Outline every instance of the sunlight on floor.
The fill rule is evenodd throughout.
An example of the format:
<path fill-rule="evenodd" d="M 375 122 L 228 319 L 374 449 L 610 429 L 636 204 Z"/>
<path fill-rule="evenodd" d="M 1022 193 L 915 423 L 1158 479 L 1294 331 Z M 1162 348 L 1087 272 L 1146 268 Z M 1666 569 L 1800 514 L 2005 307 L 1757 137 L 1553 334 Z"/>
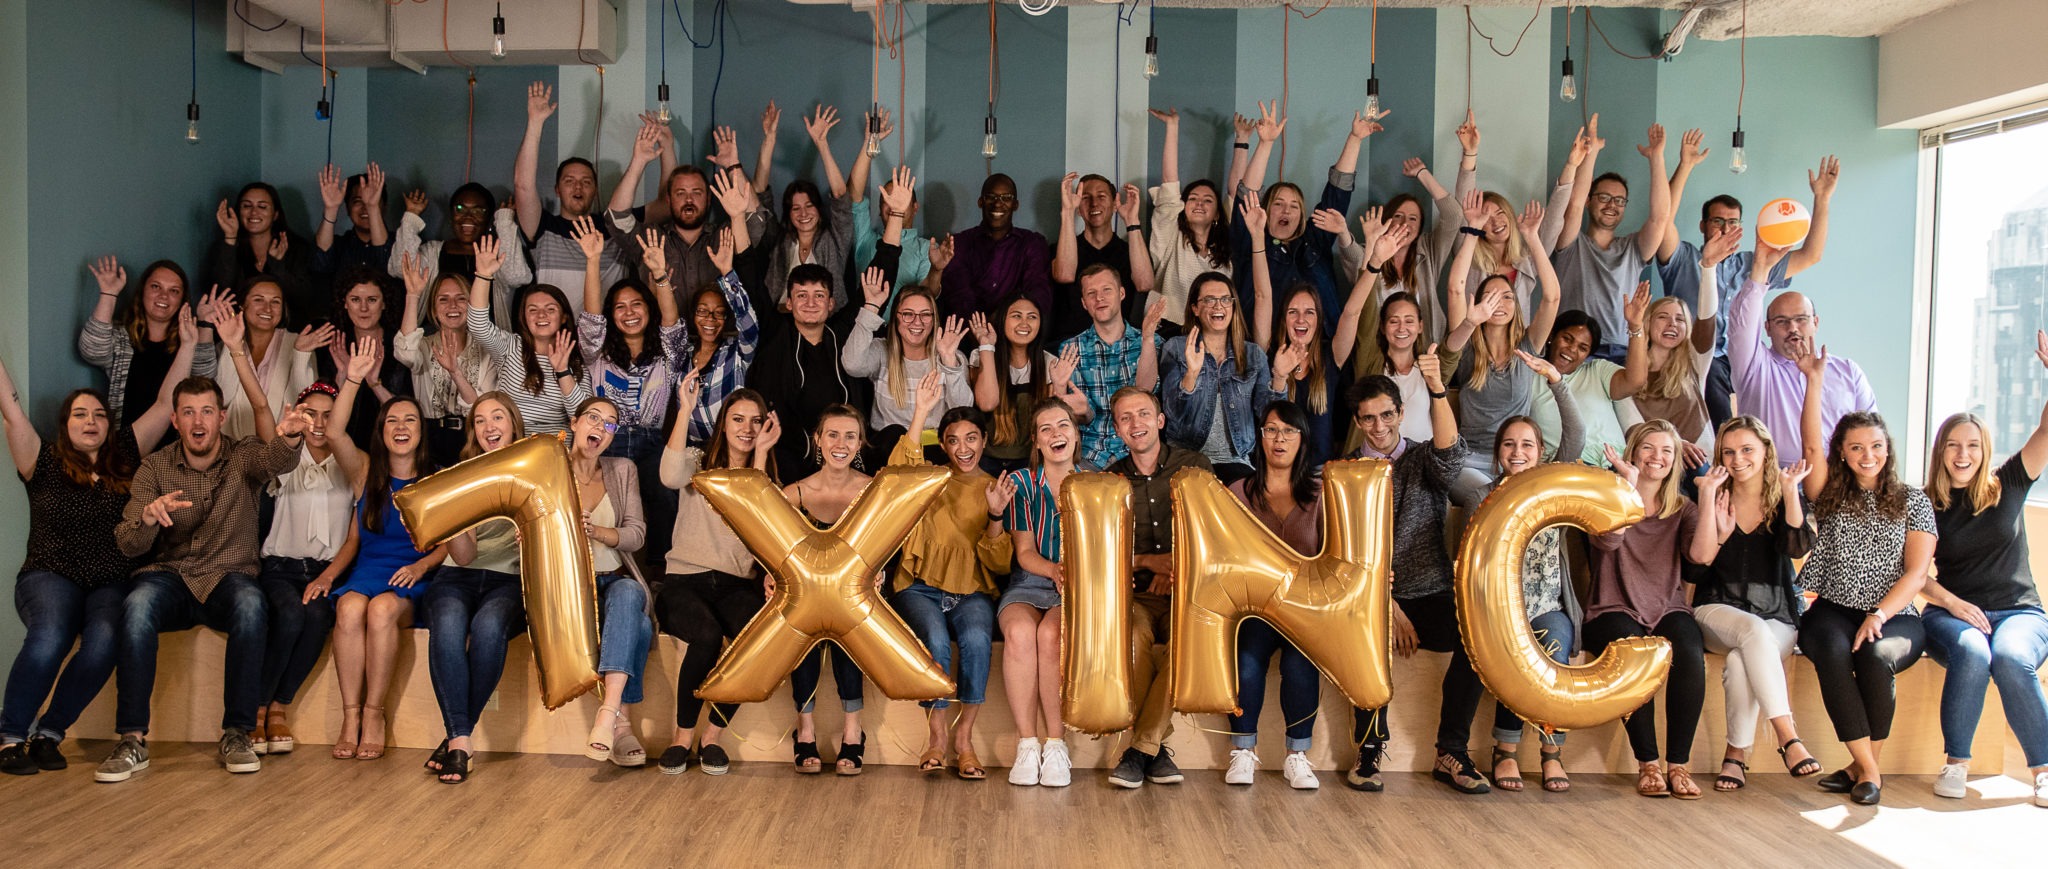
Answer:
<path fill-rule="evenodd" d="M 1800 813 L 1806 820 L 1902 867 L 1967 867 L 2040 866 L 2048 862 L 2043 846 L 2048 843 L 2042 832 L 2048 821 L 2048 809 L 2033 806 L 2031 785 L 2008 776 L 1986 776 L 1971 781 L 1969 796 L 1929 808 L 1859 807 L 1845 801 L 1836 807 Z M 1888 778 L 1886 789 L 1931 788 L 1931 777 Z"/>

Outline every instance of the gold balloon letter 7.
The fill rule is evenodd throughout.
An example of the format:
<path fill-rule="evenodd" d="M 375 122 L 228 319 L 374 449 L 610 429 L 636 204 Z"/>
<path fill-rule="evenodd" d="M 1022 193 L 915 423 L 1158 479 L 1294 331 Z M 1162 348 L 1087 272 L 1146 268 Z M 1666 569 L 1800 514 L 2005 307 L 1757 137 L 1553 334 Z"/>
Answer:
<path fill-rule="evenodd" d="M 1110 733 L 1127 729 L 1135 723 L 1137 703 L 1131 692 L 1134 669 L 1130 639 L 1129 611 L 1132 597 L 1131 562 L 1133 547 L 1129 480 L 1102 472 L 1069 475 L 1059 493 L 1062 528 L 1062 566 L 1065 573 L 1061 656 L 1062 714 L 1067 726 L 1086 733 Z"/>
<path fill-rule="evenodd" d="M 520 532 L 522 588 L 545 707 L 554 710 L 600 683 L 596 668 L 598 645 L 596 591 L 589 544 L 582 527 L 580 505 L 567 450 L 557 435 L 535 435 L 432 475 L 397 492 L 393 500 L 416 545 L 423 551 L 489 519 L 510 519 Z"/>
<path fill-rule="evenodd" d="M 1643 520 L 1645 507 L 1636 491 L 1611 471 L 1574 464 L 1548 464 L 1506 478 L 1471 517 L 1460 552 L 1456 583 L 1457 615 L 1467 653 L 1486 687 L 1505 705 L 1531 723 L 1550 730 L 1586 729 L 1629 715 L 1656 694 L 1668 673 L 1671 656 L 1669 641 L 1659 637 L 1634 637 L 1616 641 L 1597 659 L 1584 666 L 1556 665 L 1539 646 L 1525 616 L 1521 571 L 1525 549 L 1534 535 L 1547 526 L 1567 522 L 1597 534 L 1610 532 Z"/>
<path fill-rule="evenodd" d="M 830 531 L 820 531 L 792 507 L 766 474 L 754 469 L 725 469 L 700 472 L 691 482 L 777 579 L 777 594 L 739 633 L 695 694 L 713 702 L 748 703 L 766 700 L 816 642 L 836 640 L 885 695 L 898 700 L 938 699 L 953 692 L 953 684 L 901 618 L 881 600 L 875 586 L 875 576 L 948 481 L 948 469 L 930 466 L 889 466 L 878 473 Z"/>
<path fill-rule="evenodd" d="M 1183 712 L 1238 712 L 1235 638 L 1240 622 L 1254 615 L 1269 623 L 1308 657 L 1359 708 L 1378 708 L 1390 701 L 1390 651 L 1391 465 L 1381 460 L 1330 461 L 1323 471 L 1324 549 L 1313 558 L 1301 554 L 1272 533 L 1210 473 L 1186 469 L 1174 475 L 1174 603 L 1171 690 L 1175 708 Z"/>

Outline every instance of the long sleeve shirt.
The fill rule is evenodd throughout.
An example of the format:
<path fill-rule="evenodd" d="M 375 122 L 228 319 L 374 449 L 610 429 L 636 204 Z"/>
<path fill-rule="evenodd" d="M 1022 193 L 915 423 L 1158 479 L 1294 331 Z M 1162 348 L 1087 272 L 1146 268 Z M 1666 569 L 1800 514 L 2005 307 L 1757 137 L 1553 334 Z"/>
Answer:
<path fill-rule="evenodd" d="M 1803 448 L 1801 419 L 1808 379 L 1795 362 L 1769 348 L 1764 332 L 1766 286 L 1746 279 L 1730 308 L 1727 350 L 1734 390 L 1743 413 L 1758 416 L 1775 436 L 1781 466 L 1788 466 L 1800 460 Z M 1874 410 L 1877 398 L 1859 365 L 1843 356 L 1828 357 L 1822 400 L 1822 431 L 1831 432 L 1842 417 L 1852 412 Z"/>
<path fill-rule="evenodd" d="M 995 576 L 1008 576 L 1015 551 L 1008 530 L 989 536 L 986 493 L 995 480 L 979 470 L 962 473 L 956 470 L 951 474 L 939 497 L 906 536 L 894 577 L 894 588 L 900 591 L 916 581 L 950 594 L 996 593 Z M 898 441 L 889 458 L 889 465 L 917 466 L 925 464 L 919 432 L 908 432 Z"/>
<path fill-rule="evenodd" d="M 300 438 L 280 438 L 264 443 L 255 438 L 219 441 L 216 458 L 204 469 L 190 466 L 182 441 L 145 457 L 131 483 L 129 501 L 115 530 L 115 543 L 126 557 L 149 559 L 136 573 L 167 571 L 178 575 L 202 604 L 228 573 L 242 573 L 254 577 L 259 569 L 258 500 L 260 490 L 271 479 L 292 469 L 299 460 Z M 144 508 L 161 495 L 176 491 L 192 505 L 171 512 L 172 526 L 165 528 L 143 517 Z"/>
<path fill-rule="evenodd" d="M 1284 322 L 1285 293 L 1277 290 L 1305 282 L 1315 287 L 1321 308 L 1325 312 L 1342 311 L 1344 301 L 1336 286 L 1333 253 L 1336 236 L 1309 223 L 1307 215 L 1303 215 L 1304 233 L 1290 241 L 1268 238 L 1263 245 L 1267 259 L 1271 286 L 1275 288 L 1270 305 L 1275 323 Z M 1328 209 L 1348 214 L 1356 178 L 1356 172 L 1341 172 L 1332 165 L 1323 193 L 1312 210 Z M 1235 274 L 1250 275 L 1254 243 L 1240 213 L 1233 213 L 1230 226 Z M 1255 292 L 1250 280 L 1239 284 L 1240 311 L 1254 312 Z M 1256 191 L 1242 185 L 1235 194 L 1240 200 L 1258 195 Z M 1335 317 L 1325 315 L 1325 332 L 1334 328 Z"/>
<path fill-rule="evenodd" d="M 515 291 L 534 282 L 534 273 L 527 260 L 525 243 L 519 231 L 514 210 L 508 207 L 496 210 L 493 228 L 502 258 L 493 286 L 493 317 L 501 326 L 510 327 L 518 314 L 511 309 Z M 393 278 L 403 278 L 404 257 L 409 254 L 441 273 L 457 273 L 474 277 L 474 256 L 464 255 L 460 264 L 443 258 L 445 242 L 438 240 L 423 240 L 424 220 L 417 214 L 406 212 L 402 218 L 384 268 Z M 580 302 L 580 297 L 571 300 L 572 306 Z M 580 286 L 580 282 L 562 286 Z"/>
<path fill-rule="evenodd" d="M 939 362 L 935 351 L 929 351 L 923 360 L 902 360 L 897 367 L 900 379 L 892 383 L 887 342 L 877 333 L 886 326 L 872 308 L 862 306 L 842 353 L 842 362 L 847 375 L 868 378 L 873 382 L 874 392 L 868 422 L 870 428 L 878 431 L 893 425 L 908 426 L 911 421 L 917 382 L 936 365 L 944 388 L 941 403 L 933 412 L 940 415 L 952 407 L 972 405 L 973 391 L 965 379 L 965 365 L 946 366 Z"/>
<path fill-rule="evenodd" d="M 1219 271 L 1227 276 L 1233 274 L 1233 264 L 1227 261 L 1219 262 L 1194 249 L 1181 232 L 1179 219 L 1185 208 L 1180 182 L 1164 182 L 1150 191 L 1153 207 L 1147 249 L 1155 268 L 1155 290 L 1166 303 L 1164 320 L 1180 325 L 1184 318 L 1188 293 L 1195 277 L 1207 271 Z M 1219 222 L 1208 230 L 1212 233 L 1228 232 L 1228 227 Z"/>
<path fill-rule="evenodd" d="M 1011 296 L 1021 294 L 1030 298 L 1046 318 L 1052 311 L 1053 297 L 1050 281 L 1050 249 L 1043 235 L 1014 226 L 1000 239 L 993 237 L 985 227 L 977 226 L 954 234 L 955 254 L 941 275 L 942 288 L 939 300 L 938 323 L 950 316 L 969 317 L 976 312 L 986 314 L 992 322 L 1000 321 L 999 307 Z"/>
<path fill-rule="evenodd" d="M 575 407 L 590 396 L 587 382 L 579 378 L 568 395 L 562 393 L 558 377 L 547 354 L 537 351 L 531 354 L 541 373 L 538 391 L 529 391 L 526 386 L 526 355 L 520 338 L 498 327 L 483 309 L 470 307 L 467 323 L 472 341 L 482 346 L 492 358 L 497 369 L 497 382 L 491 387 L 509 394 L 518 407 L 528 434 L 560 432 L 566 430 Z"/>

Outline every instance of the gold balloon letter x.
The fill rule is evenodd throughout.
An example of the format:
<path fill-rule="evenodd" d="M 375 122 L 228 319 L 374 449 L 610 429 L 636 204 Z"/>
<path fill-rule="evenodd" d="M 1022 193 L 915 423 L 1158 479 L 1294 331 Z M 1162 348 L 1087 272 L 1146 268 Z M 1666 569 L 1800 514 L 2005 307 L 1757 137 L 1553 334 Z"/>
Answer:
<path fill-rule="evenodd" d="M 1359 708 L 1377 708 L 1389 702 L 1391 517 L 1390 464 L 1381 460 L 1333 461 L 1325 465 L 1323 489 L 1324 549 L 1318 556 L 1304 556 L 1272 533 L 1210 473 L 1184 469 L 1173 478 L 1175 590 L 1171 690 L 1175 708 L 1183 712 L 1237 713 L 1236 632 L 1243 619 L 1255 616 L 1268 622 L 1307 656 Z"/>
<path fill-rule="evenodd" d="M 393 500 L 418 549 L 426 550 L 488 519 L 509 518 L 520 531 L 522 589 L 545 706 L 555 710 L 599 683 L 596 667 L 598 647 L 596 593 L 590 546 L 583 530 L 577 488 L 566 448 L 557 435 L 536 435 L 432 475 L 395 493 Z"/>
<path fill-rule="evenodd" d="M 887 697 L 903 700 L 937 699 L 952 693 L 953 685 L 901 618 L 880 599 L 873 580 L 945 484 L 950 472 L 939 466 L 893 466 L 882 469 L 829 532 L 819 530 L 794 509 L 765 474 L 752 468 L 701 471 L 691 482 L 777 579 L 777 595 L 740 632 L 695 694 L 713 702 L 747 703 L 765 701 L 816 642 L 835 639 Z"/>

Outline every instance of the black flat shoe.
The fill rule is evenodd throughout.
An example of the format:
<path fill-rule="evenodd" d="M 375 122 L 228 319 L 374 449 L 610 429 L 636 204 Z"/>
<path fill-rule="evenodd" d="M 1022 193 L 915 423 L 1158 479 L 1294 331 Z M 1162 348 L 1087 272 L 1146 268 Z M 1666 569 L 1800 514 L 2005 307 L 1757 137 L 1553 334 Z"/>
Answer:
<path fill-rule="evenodd" d="M 1817 785 L 1821 791 L 1831 793 L 1849 793 L 1856 783 L 1854 778 L 1845 767 L 1818 780 Z"/>
<path fill-rule="evenodd" d="M 1857 782 L 1850 792 L 1850 800 L 1858 805 L 1871 806 L 1879 804 L 1881 797 L 1881 786 L 1873 782 Z"/>

